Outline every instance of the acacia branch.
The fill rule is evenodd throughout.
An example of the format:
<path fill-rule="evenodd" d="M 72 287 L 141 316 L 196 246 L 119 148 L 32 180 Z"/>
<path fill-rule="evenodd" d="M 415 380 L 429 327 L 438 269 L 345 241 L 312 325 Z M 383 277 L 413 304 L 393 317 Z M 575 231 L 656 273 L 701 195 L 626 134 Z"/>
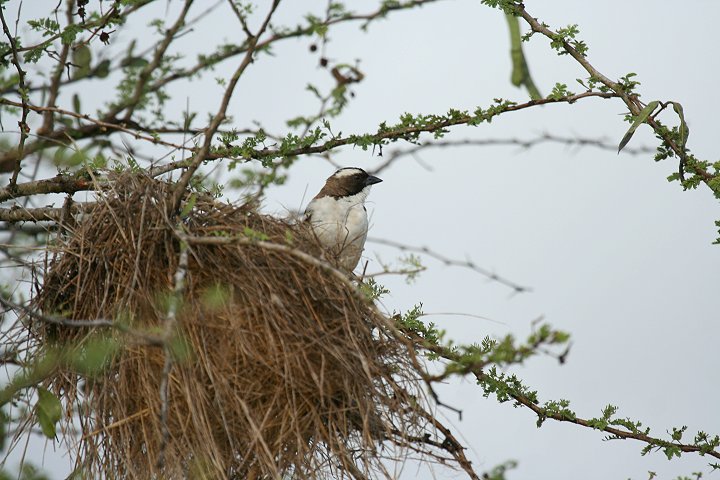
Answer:
<path fill-rule="evenodd" d="M 501 114 L 548 104 L 565 103 L 571 104 L 579 100 L 587 98 L 613 98 L 618 96 L 614 93 L 594 92 L 584 92 L 563 97 L 533 100 L 523 103 L 506 102 L 501 105 L 492 107 L 477 114 L 459 113 L 442 117 L 438 116 L 437 120 L 409 126 L 400 125 L 389 127 L 381 127 L 375 134 L 351 135 L 344 137 L 336 137 L 323 143 L 285 148 L 271 148 L 255 149 L 245 152 L 234 152 L 232 148 L 217 149 L 205 154 L 202 160 L 196 157 L 195 162 L 228 158 L 242 160 L 259 160 L 298 156 L 312 154 L 321 154 L 341 146 L 350 145 L 359 145 L 364 148 L 370 145 L 381 146 L 393 141 L 402 140 L 416 141 L 417 137 L 422 133 L 436 133 L 443 132 L 450 127 L 461 125 L 475 125 L 482 122 L 486 122 Z M 162 167 L 166 169 L 180 168 L 188 165 L 186 160 L 181 160 Z M 202 153 L 201 149 L 196 151 Z"/>
<path fill-rule="evenodd" d="M 550 411 L 539 404 L 534 400 L 513 388 L 509 388 L 507 393 L 516 403 L 533 411 L 538 417 L 540 421 L 551 419 L 556 421 L 569 423 L 605 432 L 618 439 L 633 439 L 658 448 L 673 447 L 685 453 L 698 453 L 720 459 L 720 451 L 701 446 L 664 440 L 644 433 L 617 428 L 610 425 L 600 428 L 590 420 L 581 418 L 574 415 L 566 415 L 556 412 Z M 472 374 L 479 383 L 485 384 L 494 380 L 483 370 L 488 365 L 485 360 L 470 362 L 463 358 L 461 354 L 444 346 L 429 342 L 413 331 L 402 329 L 419 349 L 428 351 L 451 362 L 462 365 L 462 367 L 430 380 L 439 380 L 447 378 L 451 374 L 457 374 L 461 375 Z"/>
<path fill-rule="evenodd" d="M 547 104 L 562 103 L 571 104 L 579 100 L 592 97 L 607 98 L 617 97 L 615 93 L 587 92 L 556 98 L 549 98 L 519 103 L 508 102 L 474 114 L 460 112 L 416 125 L 387 127 L 381 128 L 376 134 L 353 135 L 342 137 L 336 137 L 321 144 L 283 148 L 265 148 L 243 153 L 243 157 L 234 156 L 233 148 L 210 151 L 211 136 L 217 132 L 232 94 L 229 86 L 220 109 L 205 133 L 206 137 L 203 146 L 199 148 L 191 148 L 162 141 L 156 142 L 175 148 L 193 152 L 193 157 L 150 168 L 150 174 L 155 176 L 182 168 L 188 168 L 176 186 L 176 191 L 182 193 L 187 186 L 192 175 L 204 161 L 228 158 L 244 161 L 251 159 L 261 160 L 323 153 L 341 146 L 355 144 L 381 146 L 390 142 L 403 139 L 413 141 L 422 133 L 433 133 L 442 132 L 450 127 L 460 125 L 473 125 L 490 120 L 496 116 L 504 113 L 521 110 Z M 67 191 L 62 188 L 60 180 L 67 181 L 67 177 L 58 176 L 53 179 L 17 185 L 15 191 L 0 188 L 0 202 L 17 197 L 45 193 L 72 193 L 93 188 L 89 182 L 84 184 L 80 181 L 69 182 Z M 69 115 L 95 123 L 83 126 L 81 130 L 98 135 L 109 129 L 119 130 L 154 143 L 156 138 L 142 135 L 121 125 L 110 123 L 72 112 L 65 112 Z M 236 70 L 236 74 L 246 67 L 250 63 L 249 59 Z M 32 107 L 42 112 L 49 107 Z M 12 104 L 14 103 L 0 98 L 0 103 Z M 179 202 L 180 195 L 174 203 Z"/>

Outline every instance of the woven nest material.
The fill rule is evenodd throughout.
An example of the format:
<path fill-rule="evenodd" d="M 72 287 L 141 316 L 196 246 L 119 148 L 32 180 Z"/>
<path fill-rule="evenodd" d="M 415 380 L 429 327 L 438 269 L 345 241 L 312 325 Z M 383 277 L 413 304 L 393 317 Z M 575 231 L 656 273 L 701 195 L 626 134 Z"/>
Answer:
<path fill-rule="evenodd" d="M 78 472 L 86 478 L 332 478 L 373 476 L 384 471 L 380 458 L 391 454 L 383 448 L 407 434 L 421 435 L 417 382 L 419 374 L 405 345 L 349 280 L 344 281 L 332 270 L 295 252 L 318 253 L 316 242 L 304 226 L 257 213 L 252 207 L 227 205 L 199 196 L 181 224 L 187 243 L 187 270 L 175 321 L 167 319 L 178 275 L 181 246 L 176 224 L 167 217 L 173 185 L 141 176 L 126 175 L 115 179 L 48 258 L 44 284 L 35 301 L 46 315 L 58 315 L 71 320 L 107 319 L 122 323 L 123 329 L 53 325 L 38 326 L 35 333 L 42 348 L 57 346 L 90 356 L 100 337 L 113 353 L 102 369 L 92 373 L 64 364 L 46 384 L 62 398 L 67 406 L 68 426 L 80 427 L 80 434 L 69 434 L 64 440 L 73 446 Z M 148 340 L 158 337 L 169 325 L 174 326 L 172 349 Z M 167 421 L 161 420 L 163 369 L 171 366 L 167 378 Z M 221 239 L 227 243 L 210 244 L 188 240 L 196 237 Z M 173 361 L 166 365 L 168 351 Z"/>

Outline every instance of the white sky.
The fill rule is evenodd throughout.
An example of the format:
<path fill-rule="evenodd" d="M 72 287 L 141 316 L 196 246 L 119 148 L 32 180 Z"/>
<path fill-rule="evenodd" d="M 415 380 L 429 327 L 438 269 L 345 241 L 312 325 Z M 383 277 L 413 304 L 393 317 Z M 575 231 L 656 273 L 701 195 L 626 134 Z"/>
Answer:
<path fill-rule="evenodd" d="M 491 318 L 500 324 L 471 317 L 440 315 L 428 317 L 456 341 L 470 343 L 490 334 L 525 336 L 537 317 L 572 333 L 573 348 L 565 366 L 547 358 L 536 358 L 514 371 L 538 392 L 541 400 L 568 398 L 579 417 L 594 418 L 608 402 L 620 406 L 619 416 L 643 421 L 659 437 L 675 426 L 688 425 L 687 442 L 697 430 L 720 433 L 718 364 L 720 247 L 712 245 L 720 212 L 707 187 L 688 192 L 664 179 L 678 168 L 674 160 L 656 164 L 651 155 L 633 156 L 604 150 L 546 145 L 526 150 L 513 147 L 430 149 L 420 155 L 430 172 L 408 156 L 383 173 L 371 195 L 372 235 L 411 245 L 426 245 L 448 257 L 471 260 L 534 290 L 518 296 L 470 271 L 443 266 L 427 258 L 428 271 L 410 286 L 400 279 L 383 279 L 393 292 L 383 303 L 389 309 L 408 309 L 421 300 L 426 312 L 462 312 Z M 470 0 L 439 2 L 411 12 L 395 13 L 361 33 L 355 23 L 331 31 L 327 54 L 332 63 L 353 63 L 358 57 L 365 81 L 354 86 L 355 102 L 332 124 L 334 133 L 373 133 L 381 121 L 395 122 L 402 113 L 438 113 L 490 105 L 496 96 L 524 102 L 526 94 L 510 85 L 508 32 L 502 13 Z M 589 62 L 612 79 L 636 71 L 643 100 L 676 100 L 683 104 L 690 129 L 689 147 L 701 158 L 717 161 L 717 80 L 720 70 L 716 34 L 720 3 L 714 1 L 614 0 L 593 4 L 568 0 L 527 0 L 529 12 L 554 28 L 577 22 L 589 48 Z M 520 462 L 509 478 L 599 479 L 622 478 L 645 479 L 652 470 L 664 479 L 707 470 L 709 460 L 689 453 L 669 463 L 661 452 L 640 457 L 641 443 L 630 441 L 602 442 L 603 433 L 550 421 L 537 430 L 532 412 L 485 399 L 472 381 L 455 379 L 439 389 L 442 401 L 464 411 L 462 422 L 450 411 L 443 412 L 467 445 L 472 462 L 482 471 L 511 458 Z M 258 119 L 271 132 L 285 133 L 284 119 L 316 110 L 305 86 L 309 81 L 328 89 L 333 83 L 328 71 L 317 68 L 318 55 L 309 53 L 310 39 L 279 43 L 272 58 L 260 57 L 241 81 L 229 111 L 239 129 Z M 625 110 L 619 100 L 586 99 L 574 105 L 553 105 L 503 115 L 488 125 L 454 128 L 448 139 L 531 138 L 543 133 L 601 138 L 617 144 L 629 125 L 621 121 Z M 288 185 L 268 191 L 268 211 L 303 208 L 334 168 L 319 159 L 304 159 L 293 167 Z M 566 83 L 571 91 L 583 91 L 574 79 L 587 77 L 569 56 L 558 57 L 538 35 L 525 48 L 534 81 L 545 95 L 556 82 Z M 168 114 L 190 108 L 215 111 L 222 91 L 212 78 L 231 75 L 239 58 L 218 67 L 206 80 L 178 85 Z M 242 38 L 234 16 L 213 15 L 183 40 L 184 49 L 197 49 L 198 37 L 209 43 Z M 274 23 L 296 24 L 309 7 L 321 13 L 326 2 L 284 2 Z M 346 149 L 332 157 L 337 163 L 371 169 L 384 160 L 359 149 Z M 656 145 L 648 127 L 641 126 L 629 146 Z M 398 255 L 390 249 L 370 244 L 366 250 L 388 260 Z M 174 18 L 179 2 L 160 3 L 156 13 Z M 432 478 L 433 472 L 407 467 L 402 478 Z M 103 91 L 84 91 L 86 103 L 100 102 Z M 57 461 L 48 453 L 45 467 L 61 477 Z M 355 1 L 349 8 L 370 12 L 375 3 Z M 436 478 L 455 478 L 447 469 L 435 468 Z M 119 43 L 141 33 L 130 30 L 117 36 Z M 371 254 L 370 270 L 378 269 Z M 40 462 L 39 450 L 30 452 Z"/>

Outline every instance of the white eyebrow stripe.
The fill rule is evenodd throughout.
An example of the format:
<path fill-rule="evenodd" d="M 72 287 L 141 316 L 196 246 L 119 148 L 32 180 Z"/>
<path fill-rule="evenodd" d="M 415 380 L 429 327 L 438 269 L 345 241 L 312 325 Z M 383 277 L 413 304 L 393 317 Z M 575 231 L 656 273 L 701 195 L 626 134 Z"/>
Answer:
<path fill-rule="evenodd" d="M 340 178 L 355 175 L 359 173 L 365 173 L 362 169 L 354 167 L 347 167 L 349 168 L 344 168 L 337 171 L 332 175 L 336 178 Z"/>

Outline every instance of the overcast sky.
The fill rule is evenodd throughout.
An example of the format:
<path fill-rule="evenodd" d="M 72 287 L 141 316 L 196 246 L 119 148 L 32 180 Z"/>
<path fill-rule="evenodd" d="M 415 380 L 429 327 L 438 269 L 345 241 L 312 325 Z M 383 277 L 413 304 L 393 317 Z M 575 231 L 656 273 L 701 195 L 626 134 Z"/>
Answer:
<path fill-rule="evenodd" d="M 527 334 L 537 317 L 571 333 L 573 348 L 564 366 L 542 356 L 512 370 L 539 392 L 540 401 L 567 398 L 579 416 L 592 418 L 609 402 L 620 407 L 619 416 L 643 421 L 659 437 L 675 426 L 688 425 L 688 442 L 697 430 L 720 434 L 718 365 L 720 246 L 713 246 L 720 209 L 707 188 L 687 192 L 664 179 L 678 169 L 675 161 L 653 162 L 652 154 L 634 155 L 589 147 L 571 148 L 549 144 L 525 150 L 517 147 L 466 147 L 426 149 L 415 159 L 406 156 L 380 175 L 385 181 L 374 187 L 370 199 L 372 236 L 429 248 L 454 259 L 469 259 L 531 289 L 519 296 L 467 269 L 446 267 L 427 257 L 428 270 L 414 283 L 382 277 L 393 293 L 383 300 L 384 308 L 405 310 L 422 301 L 427 313 L 466 313 L 472 316 L 436 315 L 428 317 L 457 342 L 479 341 L 486 335 Z M 497 97 L 526 101 L 527 94 L 511 85 L 507 23 L 500 12 L 470 0 L 440 2 L 409 12 L 394 13 L 362 32 L 355 23 L 331 31 L 326 54 L 332 63 L 358 63 L 366 79 L 353 87 L 355 101 L 332 125 L 335 133 L 373 133 L 381 121 L 395 122 L 402 113 L 434 113 L 488 106 Z M 636 71 L 643 100 L 681 101 L 690 129 L 688 145 L 698 157 L 717 162 L 719 57 L 716 50 L 720 3 L 715 1 L 615 0 L 592 3 L 567 0 L 527 0 L 527 11 L 554 28 L 576 23 L 589 47 L 588 60 L 611 79 Z M 549 421 L 539 430 L 531 411 L 483 398 L 481 389 L 470 380 L 454 379 L 439 389 L 442 401 L 463 411 L 462 422 L 453 412 L 441 410 L 469 448 L 469 456 L 480 471 L 513 458 L 520 463 L 509 479 L 645 479 L 652 470 L 664 479 L 707 470 L 708 459 L 689 454 L 669 463 L 662 452 L 640 457 L 641 443 L 630 441 L 603 442 L 599 432 Z M 261 57 L 242 79 L 229 110 L 240 129 L 257 120 L 272 132 L 285 133 L 284 119 L 316 109 L 306 85 L 309 81 L 328 89 L 334 83 L 328 71 L 317 67 L 318 54 L 309 53 L 309 38 L 278 43 L 272 57 Z M 455 127 L 447 139 L 531 139 L 542 134 L 603 139 L 616 145 L 629 125 L 623 122 L 624 106 L 619 100 L 586 99 L 573 105 L 552 105 L 504 115 L 478 127 Z M 334 168 L 323 159 L 305 158 L 292 168 L 287 186 L 269 190 L 265 209 L 279 214 L 304 207 Z M 524 46 L 533 78 L 545 95 L 557 81 L 582 92 L 575 79 L 587 77 L 571 58 L 551 52 L 547 40 L 537 36 Z M 208 79 L 176 87 L 169 113 L 186 109 L 216 110 L 222 91 L 212 77 L 229 77 L 239 58 L 221 65 Z M 225 9 L 198 26 L 207 43 L 241 38 L 236 21 Z M 360 149 L 345 149 L 332 156 L 337 164 L 374 169 L 394 149 L 409 146 L 396 143 L 380 158 Z M 274 23 L 296 24 L 309 7 L 322 13 L 326 2 L 284 2 Z M 389 261 L 400 253 L 381 245 L 368 244 L 369 272 L 379 269 L 374 253 Z M 432 472 L 407 466 L 402 478 L 452 478 L 455 474 L 439 467 Z M 656 146 L 648 126 L 641 126 L 629 146 Z M 178 2 L 160 2 L 155 14 L 175 18 Z M 58 473 L 63 463 L 47 452 L 45 467 Z M 129 29 L 117 34 L 118 43 L 146 33 Z M 183 49 L 197 48 L 198 32 L 185 36 Z M 350 2 L 350 9 L 372 11 L 375 2 Z M 102 102 L 102 91 L 86 91 L 87 102 Z M 265 12 L 267 2 L 259 2 L 258 12 Z M 32 15 L 26 1 L 24 19 Z"/>

